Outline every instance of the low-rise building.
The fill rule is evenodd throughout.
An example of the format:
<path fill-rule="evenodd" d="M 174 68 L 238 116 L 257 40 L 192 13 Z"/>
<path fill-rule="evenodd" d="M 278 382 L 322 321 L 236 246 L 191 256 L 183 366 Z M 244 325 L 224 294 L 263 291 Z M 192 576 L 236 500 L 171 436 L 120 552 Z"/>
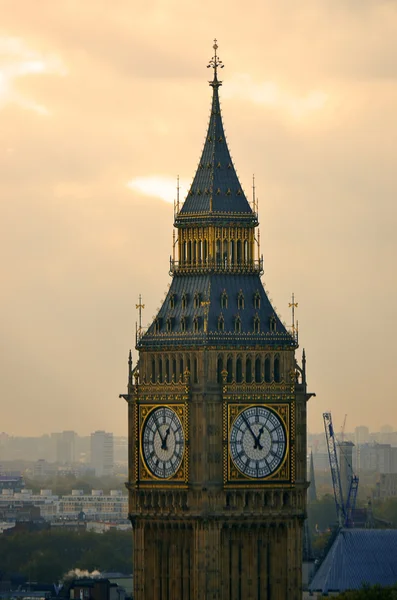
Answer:
<path fill-rule="evenodd" d="M 72 490 L 71 494 L 60 496 L 54 495 L 50 489 L 42 489 L 39 494 L 35 494 L 29 489 L 25 489 L 20 492 L 15 493 L 11 490 L 4 490 L 0 496 L 0 520 L 7 522 L 17 520 L 18 515 L 29 511 L 29 507 L 33 507 L 39 511 L 39 516 L 49 522 L 53 522 L 61 520 L 79 520 L 118 523 L 127 521 L 128 515 L 128 497 L 119 490 L 111 490 L 109 495 L 105 495 L 102 490 L 93 490 L 90 494 L 86 494 L 81 490 Z"/>
<path fill-rule="evenodd" d="M 86 520 L 107 521 L 127 520 L 128 516 L 128 497 L 123 494 L 121 490 L 111 490 L 109 495 L 104 495 L 103 490 L 92 490 L 91 494 L 84 494 L 82 490 L 72 490 L 72 494 L 62 496 L 59 502 L 59 515 L 68 518 L 76 518 L 80 513 L 84 513 Z"/>

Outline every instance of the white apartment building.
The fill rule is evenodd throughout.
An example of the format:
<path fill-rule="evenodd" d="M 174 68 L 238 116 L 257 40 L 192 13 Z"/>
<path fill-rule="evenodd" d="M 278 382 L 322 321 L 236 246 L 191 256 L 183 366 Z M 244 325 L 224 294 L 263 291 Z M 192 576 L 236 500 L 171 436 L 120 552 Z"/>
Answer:
<path fill-rule="evenodd" d="M 37 494 L 33 494 L 31 490 L 24 490 L 16 494 L 11 490 L 4 490 L 0 496 L 0 516 L 5 515 L 9 520 L 14 513 L 14 521 L 19 509 L 28 505 L 40 507 L 40 516 L 49 521 L 54 521 L 59 519 L 74 520 L 82 516 L 87 521 L 103 522 L 108 521 L 115 522 L 126 521 L 128 517 L 128 496 L 123 494 L 121 490 L 111 490 L 109 495 L 105 495 L 102 490 L 94 490 L 89 494 L 84 494 L 83 490 L 72 490 L 73 493 L 59 497 L 52 494 L 51 490 L 42 490 Z"/>
<path fill-rule="evenodd" d="M 30 504 L 31 505 L 40 507 L 40 516 L 47 520 L 51 520 L 56 518 L 58 513 L 58 503 L 59 497 L 52 494 L 52 490 L 46 489 L 41 490 L 39 494 L 33 494 L 32 489 L 24 489 L 20 492 L 14 492 L 11 490 L 3 490 L 0 496 L 0 513 L 3 513 L 11 515 L 19 509 Z"/>
<path fill-rule="evenodd" d="M 92 490 L 91 494 L 86 494 L 81 490 L 72 490 L 72 494 L 68 495 L 62 496 L 59 502 L 59 508 L 58 515 L 65 518 L 76 518 L 83 512 L 86 521 L 113 521 L 126 520 L 128 517 L 128 499 L 127 495 L 123 495 L 121 490 L 111 490 L 109 495 L 104 495 L 102 490 Z"/>

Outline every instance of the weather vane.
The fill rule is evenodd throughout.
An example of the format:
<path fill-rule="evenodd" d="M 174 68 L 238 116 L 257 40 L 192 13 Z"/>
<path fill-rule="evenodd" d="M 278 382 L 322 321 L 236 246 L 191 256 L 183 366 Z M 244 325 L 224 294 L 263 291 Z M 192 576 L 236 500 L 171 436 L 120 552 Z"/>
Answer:
<path fill-rule="evenodd" d="M 214 39 L 214 43 L 213 47 L 214 51 L 214 55 L 207 66 L 207 68 L 213 67 L 214 71 L 214 78 L 212 82 L 210 82 L 210 85 L 215 85 L 219 86 L 223 83 L 217 79 L 217 69 L 220 68 L 224 68 L 224 66 L 222 62 L 219 58 L 217 54 L 218 45 L 217 44 L 217 39 Z"/>

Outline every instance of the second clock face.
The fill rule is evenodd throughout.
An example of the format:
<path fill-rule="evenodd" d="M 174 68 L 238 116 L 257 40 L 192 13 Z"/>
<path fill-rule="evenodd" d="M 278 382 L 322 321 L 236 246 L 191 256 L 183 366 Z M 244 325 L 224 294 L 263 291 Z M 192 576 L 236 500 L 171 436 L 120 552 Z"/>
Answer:
<path fill-rule="evenodd" d="M 286 435 L 284 426 L 280 418 L 275 412 L 264 406 L 252 406 L 240 412 L 232 424 L 229 441 L 229 449 L 233 462 L 240 472 L 249 477 L 257 479 L 267 477 L 276 471 L 283 461 L 286 450 Z"/>
<path fill-rule="evenodd" d="M 175 411 L 168 407 L 164 406 L 153 409 L 149 414 L 144 425 L 142 437 L 142 450 L 144 459 L 147 467 L 155 477 L 162 479 L 167 479 L 175 475 L 181 464 L 183 457 L 185 444 L 183 426 L 178 416 Z"/>

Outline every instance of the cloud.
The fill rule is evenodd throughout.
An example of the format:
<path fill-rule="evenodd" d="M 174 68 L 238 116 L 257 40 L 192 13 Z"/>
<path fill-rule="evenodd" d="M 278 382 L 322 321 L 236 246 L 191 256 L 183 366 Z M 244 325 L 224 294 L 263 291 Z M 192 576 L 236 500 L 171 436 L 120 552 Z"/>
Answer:
<path fill-rule="evenodd" d="M 48 115 L 50 112 L 47 107 L 26 96 L 18 91 L 17 86 L 17 80 L 27 76 L 49 74 L 65 75 L 66 71 L 65 67 L 57 56 L 53 55 L 46 55 L 33 50 L 27 46 L 25 42 L 20 38 L 7 36 L 0 36 L 0 109 L 10 103 L 14 103 L 25 109 L 33 111 L 41 115 Z"/>
<path fill-rule="evenodd" d="M 164 176 L 155 176 L 137 177 L 131 180 L 127 183 L 127 187 L 137 192 L 145 195 L 159 198 L 164 201 L 169 203 L 173 203 L 176 201 L 177 193 L 177 183 L 175 178 Z M 188 185 L 188 181 L 184 180 L 179 182 L 180 188 L 187 189 Z M 182 194 L 180 197 L 180 202 L 182 199 Z"/>
<path fill-rule="evenodd" d="M 321 90 L 312 89 L 303 95 L 298 95 L 280 87 L 276 82 L 272 81 L 255 82 L 249 74 L 241 73 L 236 73 L 228 82 L 222 97 L 229 98 L 237 98 L 285 112 L 291 117 L 298 120 L 310 116 L 310 113 L 322 111 L 325 108 L 328 100 L 328 94 Z"/>

